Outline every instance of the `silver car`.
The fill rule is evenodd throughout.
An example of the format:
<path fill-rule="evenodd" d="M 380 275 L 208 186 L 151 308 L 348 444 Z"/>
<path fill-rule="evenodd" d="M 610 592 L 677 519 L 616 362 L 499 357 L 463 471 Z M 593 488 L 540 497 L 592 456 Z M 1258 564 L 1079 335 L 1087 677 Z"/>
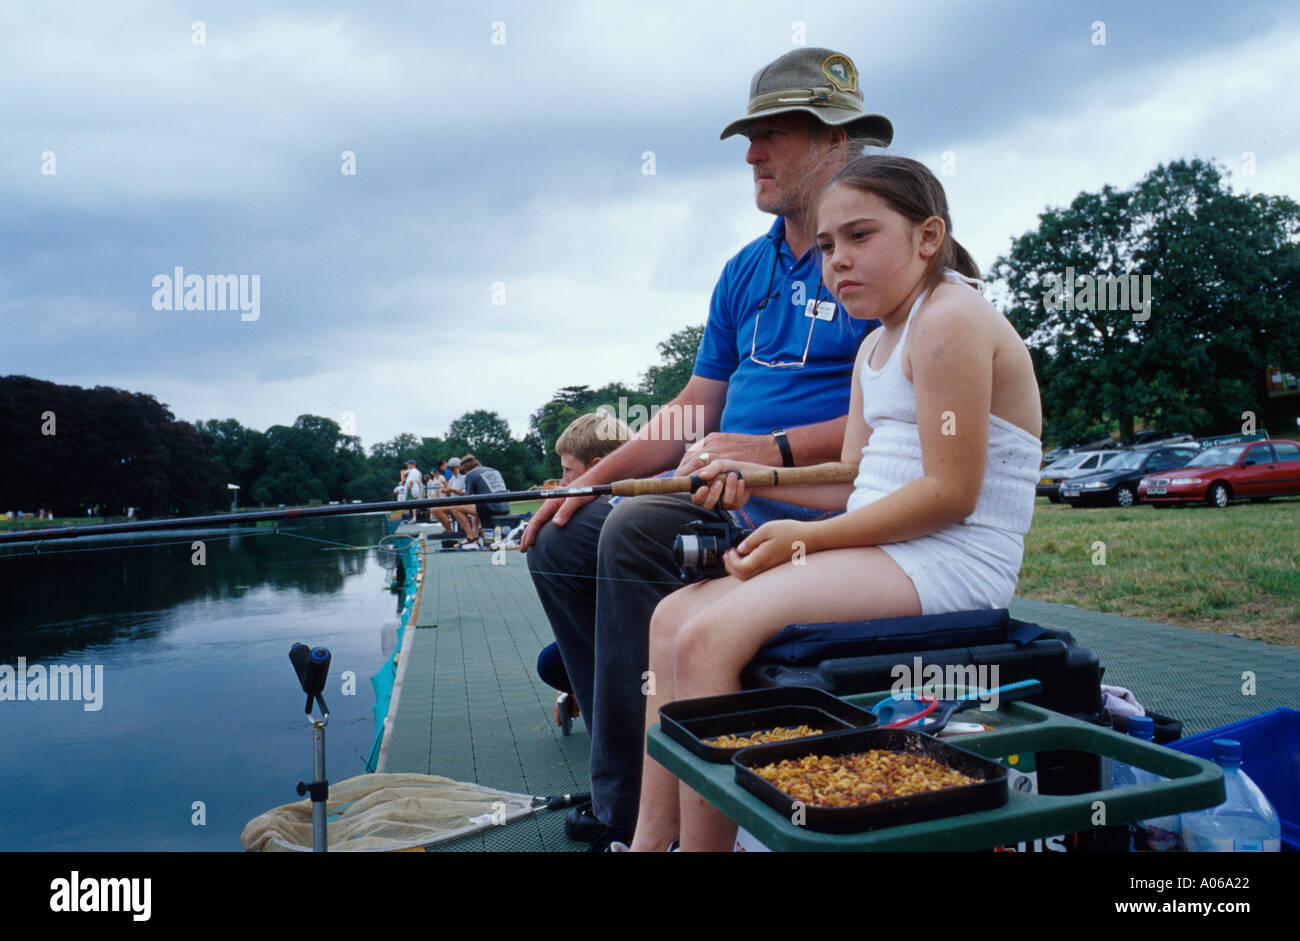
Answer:
<path fill-rule="evenodd" d="M 1036 496 L 1046 496 L 1053 503 L 1061 503 L 1060 488 L 1062 481 L 1075 477 L 1087 475 L 1095 472 L 1125 452 L 1119 450 L 1079 451 L 1042 469 L 1036 491 Z"/>

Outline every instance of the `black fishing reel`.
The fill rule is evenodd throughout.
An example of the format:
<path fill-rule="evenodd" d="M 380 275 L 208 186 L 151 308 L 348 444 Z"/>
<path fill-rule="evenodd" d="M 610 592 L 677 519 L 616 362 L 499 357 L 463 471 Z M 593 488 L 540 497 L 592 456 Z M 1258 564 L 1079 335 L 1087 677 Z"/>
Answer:
<path fill-rule="evenodd" d="M 685 582 L 692 583 L 727 575 L 723 562 L 723 555 L 751 534 L 752 530 L 742 528 L 731 522 L 730 518 L 724 516 L 716 521 L 695 520 L 687 524 L 675 538 L 673 545 L 673 556 Z"/>

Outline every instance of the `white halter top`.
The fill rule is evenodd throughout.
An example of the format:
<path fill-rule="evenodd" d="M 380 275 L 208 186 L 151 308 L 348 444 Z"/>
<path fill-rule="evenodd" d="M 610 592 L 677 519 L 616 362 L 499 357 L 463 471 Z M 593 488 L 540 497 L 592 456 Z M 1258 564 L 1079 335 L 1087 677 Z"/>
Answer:
<path fill-rule="evenodd" d="M 871 503 L 924 475 L 914 387 L 902 371 L 902 354 L 914 316 L 928 294 L 928 290 L 915 299 L 900 337 L 886 362 L 877 371 L 870 368 L 871 355 L 883 332 L 876 335 L 864 360 L 859 379 L 863 395 L 863 417 L 873 432 L 863 451 L 859 471 L 846 508 L 852 510 Z M 975 511 L 961 523 L 988 526 L 1023 534 L 1028 531 L 1031 522 L 1042 454 L 1041 441 L 1025 430 L 997 416 L 989 414 L 989 449 L 982 486 Z M 948 269 L 944 279 L 980 287 L 980 283 Z"/>

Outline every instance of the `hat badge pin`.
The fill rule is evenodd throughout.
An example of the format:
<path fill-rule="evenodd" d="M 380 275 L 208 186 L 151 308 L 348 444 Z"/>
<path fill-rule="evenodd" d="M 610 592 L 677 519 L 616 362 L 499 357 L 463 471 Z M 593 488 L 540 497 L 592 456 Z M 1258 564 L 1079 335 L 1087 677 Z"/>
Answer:
<path fill-rule="evenodd" d="M 853 93 L 857 91 L 857 72 L 852 62 L 847 56 L 840 54 L 833 54 L 825 59 L 820 66 L 823 73 L 840 92 Z"/>

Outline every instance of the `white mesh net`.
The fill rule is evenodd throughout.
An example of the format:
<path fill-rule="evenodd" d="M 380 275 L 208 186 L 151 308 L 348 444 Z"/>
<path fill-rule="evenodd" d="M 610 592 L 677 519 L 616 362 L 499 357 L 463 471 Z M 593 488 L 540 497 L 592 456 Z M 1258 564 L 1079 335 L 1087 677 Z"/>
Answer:
<path fill-rule="evenodd" d="M 328 851 L 393 851 L 417 848 L 460 837 L 531 813 L 535 809 L 532 797 L 430 775 L 374 773 L 330 784 L 328 806 Z M 249 851 L 312 851 L 312 816 L 310 800 L 306 799 L 265 812 L 249 822 L 241 835 L 242 845 Z"/>

